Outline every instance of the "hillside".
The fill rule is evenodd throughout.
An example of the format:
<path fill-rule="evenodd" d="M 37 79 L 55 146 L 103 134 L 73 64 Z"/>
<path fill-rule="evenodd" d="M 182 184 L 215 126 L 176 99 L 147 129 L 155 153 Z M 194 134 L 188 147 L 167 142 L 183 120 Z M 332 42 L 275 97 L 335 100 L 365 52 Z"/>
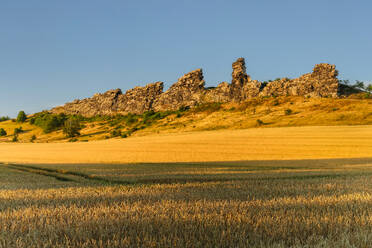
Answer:
<path fill-rule="evenodd" d="M 30 142 L 32 135 L 36 136 L 35 142 L 48 142 L 87 141 L 117 138 L 130 138 L 136 136 L 144 136 L 158 134 L 229 129 L 238 129 L 280 127 L 307 126 L 371 125 L 372 123 L 372 99 L 332 98 L 277 97 L 270 97 L 266 98 L 254 98 L 241 103 L 219 103 L 203 104 L 191 109 L 181 109 L 176 111 L 156 112 L 147 112 L 141 115 L 119 115 L 108 117 L 98 117 L 86 118 L 80 117 L 83 128 L 80 136 L 75 139 L 66 138 L 61 128 L 46 134 L 41 127 L 29 124 L 34 116 L 30 116 L 25 123 L 19 123 L 9 120 L 0 123 L 0 128 L 4 128 L 8 135 L 0 138 L 0 142 L 12 142 L 14 128 L 22 127 L 23 132 L 18 135 L 18 143 Z M 48 114 L 54 117 L 58 115 Z"/>

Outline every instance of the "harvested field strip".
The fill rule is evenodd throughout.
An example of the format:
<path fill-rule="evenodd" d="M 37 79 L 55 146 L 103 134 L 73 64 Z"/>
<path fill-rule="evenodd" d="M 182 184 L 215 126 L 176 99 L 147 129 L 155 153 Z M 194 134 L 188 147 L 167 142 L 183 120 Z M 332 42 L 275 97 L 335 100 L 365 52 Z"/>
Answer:
<path fill-rule="evenodd" d="M 27 166 L 23 166 L 11 164 L 7 164 L 6 166 L 11 167 L 9 168 L 24 172 L 36 174 L 49 177 L 52 177 L 60 181 L 75 181 L 73 179 L 61 176 L 55 173 L 51 173 L 47 171 L 41 169 L 31 168 L 27 168 Z"/>
<path fill-rule="evenodd" d="M 33 166 L 29 166 L 17 164 L 7 164 L 7 166 L 13 169 L 19 170 L 20 171 L 32 173 L 55 178 L 58 180 L 65 181 L 74 181 L 79 182 L 85 179 L 86 180 L 97 182 L 112 184 L 131 184 L 128 182 L 110 180 L 103 178 L 99 177 L 95 177 L 81 173 L 63 170 L 44 168 Z"/>

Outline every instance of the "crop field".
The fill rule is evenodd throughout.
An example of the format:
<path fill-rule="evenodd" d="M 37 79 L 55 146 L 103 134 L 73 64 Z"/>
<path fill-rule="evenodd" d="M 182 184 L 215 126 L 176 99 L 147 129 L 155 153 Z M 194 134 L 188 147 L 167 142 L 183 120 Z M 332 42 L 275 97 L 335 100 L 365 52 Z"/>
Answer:
<path fill-rule="evenodd" d="M 372 242 L 372 132 L 372 126 L 310 126 L 306 127 L 259 128 L 240 130 L 220 130 L 196 132 L 157 134 L 119 139 L 70 143 L 0 143 L 0 247 L 191 247 L 369 247 Z"/>
<path fill-rule="evenodd" d="M 372 159 L 368 158 L 350 159 L 268 160 L 228 162 L 111 164 L 68 164 L 64 165 L 16 164 L 6 163 L 0 165 L 0 247 L 370 247 L 372 240 Z"/>
<path fill-rule="evenodd" d="M 242 130 L 221 130 L 162 134 L 158 134 L 122 139 L 112 139 L 88 142 L 64 143 L 0 143 L 0 162 L 41 164 L 50 163 L 68 164 L 75 163 L 118 163 L 183 162 L 227 161 L 250 160 L 315 159 L 324 158 L 341 158 L 372 157 L 372 126 L 321 126 L 299 127 L 254 128 Z"/>

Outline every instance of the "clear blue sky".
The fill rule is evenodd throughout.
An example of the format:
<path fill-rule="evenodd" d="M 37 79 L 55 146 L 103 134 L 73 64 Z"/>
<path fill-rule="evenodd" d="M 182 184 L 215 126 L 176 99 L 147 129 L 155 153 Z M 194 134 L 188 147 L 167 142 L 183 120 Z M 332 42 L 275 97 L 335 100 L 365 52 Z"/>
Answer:
<path fill-rule="evenodd" d="M 19 109 L 31 113 L 59 105 L 77 98 L 82 98 L 114 88 L 120 88 L 124 91 L 135 86 L 162 80 L 169 86 L 185 73 L 197 68 L 203 68 L 207 85 L 215 85 L 222 81 L 231 81 L 231 64 L 237 57 L 246 57 L 247 71 L 253 79 L 266 80 L 278 77 L 295 77 L 311 71 L 314 64 L 322 62 L 336 64 L 342 79 L 372 81 L 372 1 L 366 0 L 279 0 L 244 1 L 234 0 L 146 0 L 62 0 L 0 0 L 0 116 L 5 115 L 15 116 Z"/>

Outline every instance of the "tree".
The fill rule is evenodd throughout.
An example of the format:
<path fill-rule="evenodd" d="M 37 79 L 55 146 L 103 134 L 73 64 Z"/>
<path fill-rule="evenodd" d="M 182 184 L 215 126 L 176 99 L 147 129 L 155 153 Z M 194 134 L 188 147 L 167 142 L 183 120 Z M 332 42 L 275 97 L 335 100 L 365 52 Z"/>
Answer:
<path fill-rule="evenodd" d="M 366 90 L 370 93 L 372 93 L 372 84 L 369 84 L 366 88 Z"/>
<path fill-rule="evenodd" d="M 22 123 L 26 121 L 27 117 L 24 111 L 20 111 L 18 114 L 17 118 L 17 122 L 21 122 Z"/>
<path fill-rule="evenodd" d="M 354 87 L 362 90 L 364 89 L 364 82 L 357 80 L 356 79 L 356 84 L 355 82 Z"/>
<path fill-rule="evenodd" d="M 0 128 L 0 136 L 6 136 L 7 134 L 7 132 L 2 128 Z"/>
<path fill-rule="evenodd" d="M 80 122 L 77 118 L 69 118 L 69 119 L 65 121 L 63 129 L 63 133 L 65 133 L 67 137 L 71 138 L 72 137 L 79 136 L 80 134 L 81 127 Z"/>

